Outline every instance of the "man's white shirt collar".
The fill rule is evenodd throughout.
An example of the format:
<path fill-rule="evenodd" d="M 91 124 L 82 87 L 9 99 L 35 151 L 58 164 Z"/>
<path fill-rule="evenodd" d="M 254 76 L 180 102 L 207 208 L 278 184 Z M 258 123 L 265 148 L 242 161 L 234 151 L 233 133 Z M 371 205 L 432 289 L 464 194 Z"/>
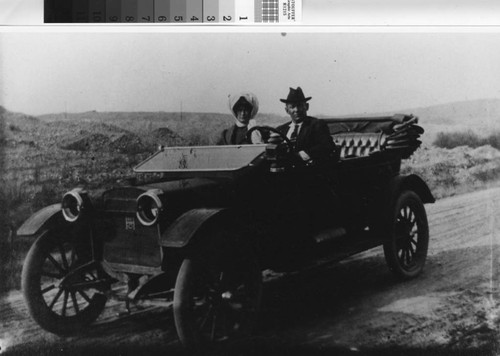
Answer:
<path fill-rule="evenodd" d="M 294 123 L 293 120 L 290 124 L 290 126 L 286 136 L 290 139 L 293 132 L 295 128 L 295 126 L 299 126 L 298 127 L 297 135 L 300 132 L 303 121 L 302 121 L 298 123 Z"/>

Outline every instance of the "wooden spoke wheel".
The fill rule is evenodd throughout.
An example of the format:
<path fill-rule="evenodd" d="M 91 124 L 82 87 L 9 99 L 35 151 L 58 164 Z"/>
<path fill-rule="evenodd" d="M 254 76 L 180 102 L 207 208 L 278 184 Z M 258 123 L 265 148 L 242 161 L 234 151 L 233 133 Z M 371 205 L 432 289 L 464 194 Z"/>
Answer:
<path fill-rule="evenodd" d="M 252 260 L 233 261 L 229 263 L 213 263 L 204 258 L 188 258 L 183 261 L 177 278 L 174 295 L 174 316 L 178 335 L 182 343 L 187 349 L 196 350 L 223 342 L 234 341 L 250 334 L 254 325 L 260 307 L 262 290 L 261 272 L 256 262 Z"/>
<path fill-rule="evenodd" d="M 393 209 L 393 214 L 392 225 L 390 231 L 390 240 L 384 244 L 384 254 L 389 267 L 396 276 L 405 279 L 412 278 L 420 274 L 423 269 L 426 260 L 429 240 L 429 231 L 427 218 L 424 206 L 418 195 L 412 191 L 404 191 L 397 199 Z"/>
<path fill-rule="evenodd" d="M 109 282 L 100 270 L 98 263 L 92 261 L 92 255 L 89 240 L 85 243 L 78 243 L 61 233 L 50 230 L 41 234 L 29 251 L 24 263 L 22 274 L 22 287 L 25 300 L 32 318 L 43 328 L 51 332 L 59 334 L 71 334 L 97 319 L 104 308 L 107 298 L 100 292 Z"/>

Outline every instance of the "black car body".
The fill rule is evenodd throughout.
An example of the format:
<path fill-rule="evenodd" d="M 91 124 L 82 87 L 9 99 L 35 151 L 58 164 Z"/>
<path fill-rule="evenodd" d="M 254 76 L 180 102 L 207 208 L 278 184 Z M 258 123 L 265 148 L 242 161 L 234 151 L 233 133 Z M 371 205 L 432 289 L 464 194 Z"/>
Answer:
<path fill-rule="evenodd" d="M 92 199 L 80 188 L 68 192 L 61 203 L 50 206 L 34 214 L 18 231 L 18 235 L 30 235 L 37 238 L 25 261 L 22 282 L 25 298 L 32 316 L 43 328 L 56 333 L 71 333 L 96 319 L 103 309 L 107 298 L 114 297 L 129 302 L 161 300 L 163 304 L 173 306 L 176 326 L 181 342 L 189 348 L 196 348 L 205 343 L 230 339 L 249 333 L 260 308 L 263 270 L 294 271 L 323 263 L 335 261 L 383 244 L 386 260 L 391 270 L 400 278 L 412 278 L 420 273 L 425 263 L 429 234 L 424 204 L 435 200 L 424 181 L 416 175 L 400 176 L 401 160 L 410 156 L 420 144 L 419 138 L 423 131 L 413 116 L 397 115 L 391 117 L 338 119 L 326 119 L 337 148 L 327 161 L 306 165 L 294 159 L 287 144 L 163 148 L 134 168 L 138 174 L 153 173 L 157 176 L 145 183 L 119 187 L 105 191 L 98 199 Z M 125 294 L 112 291 L 115 282 L 124 282 L 129 286 Z"/>

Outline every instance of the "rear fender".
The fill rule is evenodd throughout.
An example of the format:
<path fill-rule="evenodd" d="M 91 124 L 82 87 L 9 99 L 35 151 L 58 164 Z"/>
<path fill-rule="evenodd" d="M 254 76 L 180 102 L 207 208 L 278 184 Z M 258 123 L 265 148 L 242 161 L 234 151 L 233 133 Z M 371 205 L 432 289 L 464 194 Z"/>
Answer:
<path fill-rule="evenodd" d="M 413 174 L 406 176 L 397 176 L 393 181 L 391 185 L 391 198 L 392 200 L 396 199 L 402 191 L 407 190 L 412 190 L 419 196 L 423 203 L 434 203 L 435 199 L 426 183 L 418 175 Z"/>
<path fill-rule="evenodd" d="M 373 228 L 376 234 L 382 236 L 390 236 L 390 234 L 387 230 L 392 224 L 392 220 L 394 219 L 393 212 L 394 206 L 401 193 L 406 190 L 410 190 L 416 193 L 424 204 L 429 203 L 434 203 L 435 199 L 426 183 L 417 175 L 412 174 L 407 176 L 397 176 L 393 178 L 386 192 L 385 197 L 381 201 L 380 208 L 375 211 L 372 217 L 373 221 Z"/>
<path fill-rule="evenodd" d="M 195 209 L 188 211 L 182 215 L 167 228 L 160 237 L 160 245 L 166 247 L 181 248 L 187 246 L 192 239 L 196 234 L 199 231 L 217 216 L 219 216 L 228 208 L 203 208 L 199 209 Z"/>
<path fill-rule="evenodd" d="M 36 235 L 43 230 L 50 229 L 56 226 L 63 226 L 68 224 L 63 217 L 60 203 L 57 203 L 43 208 L 35 213 L 24 222 L 17 231 L 17 236 L 27 236 Z"/>

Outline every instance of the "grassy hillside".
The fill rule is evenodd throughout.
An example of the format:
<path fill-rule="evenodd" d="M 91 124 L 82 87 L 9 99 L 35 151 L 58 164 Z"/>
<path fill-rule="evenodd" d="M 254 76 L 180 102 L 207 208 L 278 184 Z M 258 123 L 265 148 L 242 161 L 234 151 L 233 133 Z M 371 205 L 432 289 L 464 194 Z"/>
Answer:
<path fill-rule="evenodd" d="M 467 146 L 460 146 L 452 149 L 448 149 L 424 145 L 408 160 L 403 161 L 402 166 L 402 174 L 416 174 L 423 178 L 430 188 L 434 196 L 438 199 L 445 197 L 461 194 L 472 191 L 500 185 L 500 150 L 487 145 L 474 148 Z"/>

